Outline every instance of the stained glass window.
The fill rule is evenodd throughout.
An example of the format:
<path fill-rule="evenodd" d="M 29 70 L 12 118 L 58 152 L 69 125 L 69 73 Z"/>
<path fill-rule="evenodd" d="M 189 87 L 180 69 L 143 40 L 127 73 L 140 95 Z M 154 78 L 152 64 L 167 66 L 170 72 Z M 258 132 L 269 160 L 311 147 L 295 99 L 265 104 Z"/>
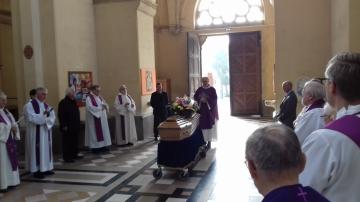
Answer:
<path fill-rule="evenodd" d="M 201 0 L 198 6 L 196 24 L 198 28 L 205 27 L 215 26 L 215 27 L 238 24 L 236 25 L 247 24 L 258 24 L 264 22 L 264 14 L 263 9 L 262 0 Z"/>

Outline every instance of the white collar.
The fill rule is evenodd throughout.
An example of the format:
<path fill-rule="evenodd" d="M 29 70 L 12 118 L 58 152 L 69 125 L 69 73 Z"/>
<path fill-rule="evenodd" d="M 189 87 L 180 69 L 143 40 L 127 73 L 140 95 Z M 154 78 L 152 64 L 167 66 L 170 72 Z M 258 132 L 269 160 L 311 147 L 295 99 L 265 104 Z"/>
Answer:
<path fill-rule="evenodd" d="M 342 109 L 338 110 L 336 117 L 336 119 L 338 119 L 346 115 L 349 115 L 354 114 L 360 112 L 360 105 L 349 105 L 349 106 L 341 108 Z"/>
<path fill-rule="evenodd" d="M 202 86 L 202 88 L 207 89 L 208 89 L 212 86 L 209 85 L 207 86 Z"/>

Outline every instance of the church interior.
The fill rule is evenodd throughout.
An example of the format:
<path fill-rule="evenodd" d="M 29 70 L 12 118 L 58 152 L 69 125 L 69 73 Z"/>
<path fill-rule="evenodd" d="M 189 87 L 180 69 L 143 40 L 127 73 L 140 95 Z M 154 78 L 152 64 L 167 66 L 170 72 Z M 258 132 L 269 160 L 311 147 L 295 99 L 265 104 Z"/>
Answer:
<path fill-rule="evenodd" d="M 113 101 L 120 85 L 125 84 L 136 104 L 135 122 L 138 140 L 133 147 L 119 147 L 112 145 L 109 154 L 99 155 L 92 154 L 84 145 L 84 131 L 82 127 L 79 144 L 84 158 L 74 163 L 64 163 L 61 157 L 61 134 L 57 125 L 53 128 L 54 176 L 42 179 L 35 179 L 25 170 L 24 161 L 20 161 L 20 185 L 0 195 L 0 202 L 87 201 L 165 201 L 169 202 L 186 201 L 240 201 L 259 202 L 263 199 L 256 189 L 244 163 L 245 140 L 258 127 L 274 122 L 273 115 L 278 109 L 284 94 L 281 84 L 287 80 L 291 81 L 295 92 L 300 95 L 304 83 L 312 78 L 322 78 L 328 61 L 335 54 L 344 51 L 360 52 L 360 11 L 360 0 L 305 0 L 299 1 L 277 0 L 0 0 L 0 88 L 8 97 L 7 107 L 17 120 L 23 112 L 23 107 L 28 101 L 28 92 L 35 87 L 46 87 L 48 91 L 46 102 L 57 110 L 58 103 L 64 97 L 66 88 L 72 85 L 72 75 L 82 77 L 85 86 L 80 86 L 80 94 L 87 86 L 86 82 L 100 85 L 102 98 L 110 105 L 108 116 L 111 135 L 114 139 L 115 123 Z M 157 168 L 158 143 L 153 138 L 153 111 L 149 104 L 151 93 L 155 91 L 155 82 L 160 82 L 169 96 L 169 103 L 184 95 L 193 96 L 195 91 L 201 84 L 201 76 L 209 76 L 211 85 L 219 85 L 219 76 L 216 72 L 206 72 L 204 68 L 214 58 L 204 57 L 206 43 L 215 36 L 225 36 L 229 38 L 225 47 L 228 78 L 226 99 L 219 100 L 218 139 L 204 157 L 198 161 L 190 174 L 184 177 L 171 169 L 165 169 L 160 179 L 154 178 L 153 173 Z M 25 127 L 21 127 L 21 139 L 17 145 L 19 156 L 24 160 L 25 153 Z M 80 106 L 81 122 L 85 121 L 85 106 Z M 296 109 L 299 113 L 303 105 L 299 101 Z M 219 43 L 212 50 L 221 50 Z"/>

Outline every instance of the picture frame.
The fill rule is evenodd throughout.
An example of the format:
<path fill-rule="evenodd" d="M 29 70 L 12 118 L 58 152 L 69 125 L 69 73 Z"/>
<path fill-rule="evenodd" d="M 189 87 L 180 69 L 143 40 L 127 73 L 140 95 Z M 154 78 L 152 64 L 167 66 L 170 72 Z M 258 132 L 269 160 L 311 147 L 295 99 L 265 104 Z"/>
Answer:
<path fill-rule="evenodd" d="M 88 71 L 69 71 L 68 74 L 68 86 L 74 89 L 75 93 L 75 99 L 78 106 L 81 107 L 85 106 L 86 98 L 89 93 L 89 89 L 93 83 L 92 72 Z"/>
<path fill-rule="evenodd" d="M 155 69 L 147 69 L 143 68 L 145 69 L 140 69 L 141 79 L 141 83 L 142 95 L 149 95 L 156 90 L 156 76 Z"/>

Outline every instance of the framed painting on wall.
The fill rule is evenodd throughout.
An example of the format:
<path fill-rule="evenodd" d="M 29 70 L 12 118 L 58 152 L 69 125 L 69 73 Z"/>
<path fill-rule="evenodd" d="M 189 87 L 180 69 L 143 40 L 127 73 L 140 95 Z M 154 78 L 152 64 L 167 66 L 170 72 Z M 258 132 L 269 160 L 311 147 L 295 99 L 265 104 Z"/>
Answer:
<path fill-rule="evenodd" d="M 91 87 L 92 83 L 92 72 L 80 71 L 69 71 L 68 74 L 68 81 L 69 87 L 73 88 L 75 92 L 75 99 L 79 107 L 85 106 L 86 98 L 86 97 L 89 92 L 89 88 Z"/>
<path fill-rule="evenodd" d="M 141 76 L 141 81 L 142 95 L 149 95 L 157 89 L 155 89 L 156 83 L 156 76 L 155 69 L 142 69 L 140 70 Z"/>

